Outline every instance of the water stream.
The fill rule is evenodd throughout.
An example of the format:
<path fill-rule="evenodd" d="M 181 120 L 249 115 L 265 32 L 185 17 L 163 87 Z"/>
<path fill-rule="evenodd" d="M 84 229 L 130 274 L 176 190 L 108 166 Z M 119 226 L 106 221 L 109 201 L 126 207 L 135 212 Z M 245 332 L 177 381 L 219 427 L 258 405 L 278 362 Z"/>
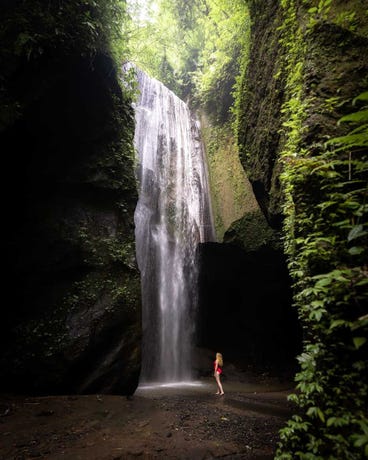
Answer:
<path fill-rule="evenodd" d="M 136 118 L 135 143 L 138 154 L 139 199 L 135 214 L 137 259 L 142 278 L 143 326 L 143 356 L 141 382 L 172 382 L 191 381 L 193 377 L 191 369 L 191 352 L 194 339 L 196 315 L 197 269 L 196 255 L 198 242 L 215 241 L 210 201 L 206 160 L 200 136 L 199 123 L 193 117 L 187 105 L 160 82 L 147 76 L 144 72 L 136 70 L 140 96 L 135 108 Z"/>

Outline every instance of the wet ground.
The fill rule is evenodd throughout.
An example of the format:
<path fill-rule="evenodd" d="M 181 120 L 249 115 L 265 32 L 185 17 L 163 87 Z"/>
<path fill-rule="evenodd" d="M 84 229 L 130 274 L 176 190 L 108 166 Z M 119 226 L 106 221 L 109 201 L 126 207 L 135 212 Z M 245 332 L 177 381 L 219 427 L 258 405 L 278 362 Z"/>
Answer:
<path fill-rule="evenodd" d="M 217 396 L 214 381 L 205 379 L 200 384 L 169 387 L 143 387 L 138 389 L 132 400 L 120 396 L 100 395 L 74 396 L 26 397 L 1 396 L 0 401 L 0 460 L 46 459 L 93 460 L 160 459 L 252 459 L 263 460 L 272 459 L 278 438 L 278 432 L 292 412 L 286 398 L 290 392 L 288 385 L 232 383 L 224 383 L 225 396 Z"/>

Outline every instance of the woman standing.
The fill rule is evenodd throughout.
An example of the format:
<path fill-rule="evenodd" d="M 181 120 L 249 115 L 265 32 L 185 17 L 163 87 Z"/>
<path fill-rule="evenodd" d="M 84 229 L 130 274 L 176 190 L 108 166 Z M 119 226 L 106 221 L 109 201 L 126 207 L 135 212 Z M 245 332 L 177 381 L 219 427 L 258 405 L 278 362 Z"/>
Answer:
<path fill-rule="evenodd" d="M 223 361 L 222 354 L 220 353 L 216 353 L 216 359 L 214 362 L 214 375 L 218 387 L 218 391 L 215 393 L 218 395 L 223 395 L 224 393 L 223 388 L 221 382 L 221 378 L 220 378 L 222 371 Z"/>

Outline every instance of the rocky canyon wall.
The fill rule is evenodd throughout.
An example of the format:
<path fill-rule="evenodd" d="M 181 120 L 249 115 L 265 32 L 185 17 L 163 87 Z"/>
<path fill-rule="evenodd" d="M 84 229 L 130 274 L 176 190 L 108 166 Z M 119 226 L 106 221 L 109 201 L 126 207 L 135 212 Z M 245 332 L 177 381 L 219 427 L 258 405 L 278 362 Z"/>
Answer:
<path fill-rule="evenodd" d="M 300 395 L 293 398 L 300 408 L 300 417 L 294 417 L 281 433 L 281 443 L 275 458 L 291 459 L 300 456 L 316 455 L 321 458 L 363 458 L 366 442 L 358 444 L 354 439 L 363 438 L 367 422 L 365 409 L 367 404 L 366 366 L 367 346 L 365 338 L 357 344 L 357 337 L 367 337 L 367 315 L 366 268 L 367 241 L 365 230 L 354 243 L 354 232 L 367 226 L 366 200 L 367 168 L 367 132 L 363 133 L 359 145 L 327 142 L 333 137 L 342 137 L 355 128 L 361 133 L 366 101 L 351 102 L 368 88 L 368 63 L 367 59 L 368 37 L 367 6 L 365 1 L 309 1 L 283 0 L 279 2 L 251 0 L 249 4 L 252 20 L 250 62 L 243 83 L 239 117 L 239 140 L 241 160 L 266 218 L 272 227 L 279 230 L 283 222 L 283 240 L 293 284 L 293 300 L 303 332 L 303 352 L 299 359 L 300 368 L 296 378 Z M 352 123 L 337 122 L 341 117 L 359 111 Z M 336 417 L 345 421 L 343 425 L 335 424 Z"/>
<path fill-rule="evenodd" d="M 37 12 L 38 1 L 34 3 L 31 10 L 23 11 L 28 6 L 17 3 L 3 7 L 2 16 L 6 25 L 2 39 L 2 56 L 7 65 L 2 68 L 2 101 L 8 110 L 2 112 L 0 138 L 4 176 L 2 181 L 3 211 L 6 235 L 3 241 L 3 259 L 6 270 L 1 313 L 1 346 L 0 385 L 3 390 L 40 393 L 97 392 L 133 393 L 137 385 L 140 368 L 141 315 L 139 274 L 136 266 L 133 215 L 137 199 L 133 160 L 134 120 L 129 98 L 121 89 L 116 68 L 106 43 L 95 44 L 88 28 L 77 22 L 81 10 L 76 9 L 75 16 L 63 9 L 65 5 L 53 5 L 41 17 Z M 60 31 L 48 36 L 50 24 Z M 71 29 L 68 21 L 76 21 Z M 92 51 L 87 47 L 96 45 Z"/>
<path fill-rule="evenodd" d="M 367 85 L 366 36 L 367 30 L 364 12 L 364 2 L 358 1 L 344 2 L 335 0 L 330 7 L 318 7 L 318 2 L 282 2 L 251 0 L 248 4 L 252 21 L 248 65 L 241 82 L 240 100 L 237 108 L 238 126 L 238 143 L 241 162 L 247 176 L 243 182 L 250 181 L 255 196 L 240 194 L 240 201 L 247 201 L 231 225 L 227 224 L 222 239 L 225 245 L 221 247 L 212 246 L 202 247 L 204 264 L 202 271 L 205 288 L 201 290 L 204 310 L 209 312 L 204 323 L 211 320 L 211 310 L 215 317 L 230 311 L 235 324 L 242 324 L 247 332 L 254 318 L 271 319 L 269 323 L 292 332 L 289 344 L 280 344 L 280 356 L 284 354 L 285 347 L 295 355 L 301 337 L 295 309 L 291 308 L 291 280 L 287 273 L 282 234 L 285 200 L 280 178 L 284 170 L 280 157 L 290 139 L 286 133 L 290 129 L 294 134 L 300 127 L 293 127 L 294 119 L 286 114 L 294 103 L 303 110 L 295 99 L 295 94 L 302 94 L 302 100 L 307 101 L 303 125 L 300 131 L 304 146 L 317 152 L 327 139 L 342 130 L 337 125 L 337 120 L 351 109 L 351 101 Z M 221 149 L 215 135 L 211 133 L 215 146 L 212 162 L 223 173 L 216 176 L 229 184 L 226 168 L 230 165 L 229 155 L 216 155 Z M 273 331 L 259 322 L 257 338 L 268 328 L 268 335 L 254 348 L 259 351 L 260 362 L 274 344 Z M 303 35 L 303 46 L 298 49 L 291 31 L 296 23 Z M 290 66 L 290 55 L 300 56 L 304 67 Z M 232 335 L 230 324 L 223 328 L 223 335 L 232 339 L 242 333 Z M 239 349 L 249 350 L 251 346 L 240 338 L 236 343 Z M 227 270 L 223 274 L 213 264 L 216 257 Z M 216 340 L 209 337 L 202 337 L 204 344 L 215 346 Z M 302 83 L 294 84 L 300 76 Z M 219 192 L 220 198 L 227 195 Z M 272 282 L 267 273 L 272 273 Z M 279 321 L 272 320 L 275 314 Z M 258 202 L 254 207 L 254 196 Z M 225 149 L 232 145 L 230 140 Z M 211 290 L 217 294 L 210 295 Z"/>
<path fill-rule="evenodd" d="M 284 44 L 293 42 L 293 37 L 282 32 L 281 27 L 285 22 L 285 15 L 289 6 L 295 4 L 297 12 L 293 23 L 300 25 L 306 46 L 304 50 L 295 46 L 292 52 L 300 54 L 305 62 L 305 72 L 300 90 L 303 91 L 303 99 L 310 101 L 308 112 L 303 125 L 306 145 L 321 143 L 337 132 L 336 120 L 351 108 L 351 100 L 366 87 L 367 64 L 365 54 L 367 28 L 364 1 L 357 0 L 346 2 L 338 0 L 325 10 L 312 13 L 307 10 L 317 2 L 282 2 L 251 0 L 248 3 L 252 20 L 249 65 L 242 82 L 242 93 L 239 114 L 238 142 L 240 146 L 240 158 L 248 177 L 252 184 L 255 195 L 269 223 L 275 228 L 280 228 L 283 218 L 282 213 L 283 195 L 280 183 L 282 168 L 279 158 L 287 140 L 283 123 L 287 122 L 283 105 L 290 97 L 290 76 L 297 70 L 287 67 L 287 55 L 291 50 Z M 309 18 L 314 15 L 313 30 L 307 26 Z"/>

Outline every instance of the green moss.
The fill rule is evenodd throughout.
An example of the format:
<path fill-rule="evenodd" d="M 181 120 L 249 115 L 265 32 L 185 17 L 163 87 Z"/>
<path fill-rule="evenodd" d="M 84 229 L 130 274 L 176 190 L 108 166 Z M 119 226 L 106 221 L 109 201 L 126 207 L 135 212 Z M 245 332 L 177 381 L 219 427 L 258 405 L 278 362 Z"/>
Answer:
<path fill-rule="evenodd" d="M 253 187 L 256 198 L 271 225 L 275 227 L 280 227 L 281 217 L 281 189 L 278 178 L 279 170 L 275 166 L 279 150 L 281 126 L 280 119 L 280 108 L 283 102 L 284 80 L 285 76 L 280 64 L 281 54 L 279 42 L 282 19 L 277 2 L 262 7 L 262 2 L 253 0 L 248 2 L 253 21 L 251 29 L 252 48 L 243 50 L 243 72 L 238 81 L 236 95 L 236 101 L 234 109 L 237 138 L 241 163 Z"/>
<path fill-rule="evenodd" d="M 280 234 L 272 229 L 268 224 L 263 214 L 260 209 L 255 211 L 246 213 L 243 217 L 232 224 L 225 234 L 224 238 L 224 242 L 238 245 L 248 252 L 256 251 L 263 247 L 271 247 L 275 249 L 282 249 Z"/>
<path fill-rule="evenodd" d="M 232 223 L 237 220 L 245 214 L 258 208 L 251 186 L 240 163 L 238 151 L 230 123 L 220 126 L 215 126 L 202 117 L 202 132 L 207 154 L 210 182 L 211 195 L 215 224 L 216 234 L 219 241 L 223 239 L 225 233 Z"/>
<path fill-rule="evenodd" d="M 296 377 L 298 393 L 290 398 L 298 404 L 298 415 L 293 416 L 281 433 L 281 442 L 275 458 L 282 460 L 338 458 L 356 460 L 367 456 L 368 448 L 366 408 L 368 389 L 364 375 L 367 371 L 367 293 L 366 289 L 367 213 L 366 207 L 367 159 L 366 127 L 354 124 L 364 113 L 343 118 L 344 123 L 351 123 L 354 134 L 345 136 L 347 129 L 337 121 L 341 116 L 352 111 L 351 99 L 368 87 L 366 53 L 367 45 L 367 8 L 364 1 L 356 0 L 345 2 L 334 0 L 283 0 L 279 3 L 250 0 L 249 5 L 253 21 L 250 64 L 244 75 L 236 111 L 238 123 L 238 138 L 241 161 L 255 189 L 260 188 L 256 195 L 269 220 L 282 212 L 284 217 L 283 238 L 290 273 L 294 282 L 294 301 L 304 332 L 304 351 L 298 358 L 301 370 Z M 254 238 L 249 239 L 246 230 L 251 224 L 241 219 L 228 234 L 238 244 L 244 240 L 249 248 Z M 325 142 L 337 135 L 336 141 Z M 365 103 L 362 95 L 357 103 Z"/>
<path fill-rule="evenodd" d="M 322 21 L 327 21 L 340 27 L 348 31 L 364 37 L 368 37 L 368 9 L 365 0 L 351 0 L 347 2 L 323 0 L 325 1 L 315 0 L 306 2 L 308 6 L 308 11 L 309 15 L 307 23 L 309 28 L 312 28 L 317 25 Z"/>
<path fill-rule="evenodd" d="M 361 230 L 366 227 L 365 195 L 367 151 L 359 149 L 359 155 L 347 161 L 347 152 L 341 149 L 328 149 L 322 141 L 337 130 L 335 120 L 333 125 L 315 113 L 322 106 L 330 115 L 345 106 L 335 92 L 330 98 L 326 89 L 339 90 L 340 96 L 351 88 L 344 65 L 339 68 L 332 67 L 329 54 L 336 44 L 324 30 L 327 26 L 323 21 L 328 20 L 332 3 L 327 1 L 314 6 L 313 2 L 304 2 L 306 10 L 292 0 L 282 2 L 285 14 L 281 44 L 285 51 L 282 65 L 286 75 L 286 97 L 282 107 L 284 136 L 284 143 L 280 158 L 283 169 L 281 179 L 285 195 L 283 211 L 285 215 L 285 250 L 288 256 L 290 273 L 294 280 L 294 300 L 305 332 L 304 351 L 298 358 L 301 368 L 296 377 L 298 393 L 290 398 L 299 405 L 300 413 L 292 418 L 281 432 L 281 442 L 276 455 L 276 459 L 333 458 L 360 459 L 367 453 L 368 439 L 366 435 L 368 423 L 365 411 L 368 389 L 364 375 L 367 365 L 362 363 L 366 354 L 365 341 L 356 338 L 367 335 L 366 310 L 362 307 L 366 302 L 364 264 L 362 256 L 366 249 L 351 251 L 349 240 L 357 229 L 357 221 L 361 222 Z M 308 86 L 308 76 L 318 68 L 321 73 L 326 95 L 321 95 Z M 354 82 L 356 91 L 366 83 L 358 79 Z M 332 26 L 327 32 L 343 35 L 344 31 L 337 31 Z M 313 48 L 313 41 L 320 41 L 318 49 Z M 350 163 L 350 178 L 345 168 Z M 305 18 L 300 24 L 299 17 Z M 321 41 L 324 33 L 325 41 Z"/>

